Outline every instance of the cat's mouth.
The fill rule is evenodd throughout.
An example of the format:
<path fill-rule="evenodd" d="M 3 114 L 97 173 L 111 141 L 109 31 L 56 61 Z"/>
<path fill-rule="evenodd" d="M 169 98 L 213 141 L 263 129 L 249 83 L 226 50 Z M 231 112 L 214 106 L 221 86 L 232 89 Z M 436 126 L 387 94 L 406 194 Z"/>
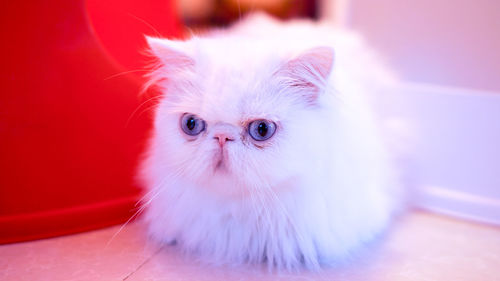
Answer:
<path fill-rule="evenodd" d="M 216 164 L 215 166 L 215 170 L 225 169 L 224 161 L 221 159 L 219 159 Z"/>
<path fill-rule="evenodd" d="M 226 172 L 228 171 L 227 162 L 228 162 L 227 151 L 223 148 L 222 148 L 216 153 L 215 157 L 215 161 L 214 172 Z"/>

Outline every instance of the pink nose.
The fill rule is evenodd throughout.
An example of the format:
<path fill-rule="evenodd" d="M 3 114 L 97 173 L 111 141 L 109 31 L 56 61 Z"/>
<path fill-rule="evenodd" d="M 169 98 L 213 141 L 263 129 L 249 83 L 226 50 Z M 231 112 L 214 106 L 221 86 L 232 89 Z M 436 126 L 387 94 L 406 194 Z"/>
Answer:
<path fill-rule="evenodd" d="M 221 133 L 214 135 L 214 139 L 217 139 L 221 147 L 228 141 L 232 141 L 235 140 L 227 135 L 228 134 Z"/>

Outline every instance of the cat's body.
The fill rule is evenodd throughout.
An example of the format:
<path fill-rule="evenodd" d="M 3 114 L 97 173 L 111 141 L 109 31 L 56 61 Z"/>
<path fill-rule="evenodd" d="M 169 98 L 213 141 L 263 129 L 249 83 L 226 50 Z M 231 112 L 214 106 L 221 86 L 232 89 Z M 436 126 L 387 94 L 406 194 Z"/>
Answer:
<path fill-rule="evenodd" d="M 391 83 L 391 76 L 354 34 L 306 23 L 284 24 L 259 16 L 245 20 L 229 31 L 216 31 L 206 37 L 195 37 L 185 42 L 148 38 L 153 54 L 159 58 L 160 66 L 152 75 L 152 82 L 160 87 L 165 94 L 156 108 L 153 136 L 140 172 L 146 187 L 146 217 L 151 235 L 162 242 L 176 241 L 180 247 L 214 263 L 266 263 L 272 267 L 291 269 L 303 266 L 314 269 L 339 261 L 381 232 L 387 226 L 395 205 L 396 184 L 388 153 L 376 124 L 369 96 L 374 94 L 387 83 Z M 257 131 L 252 129 L 252 121 L 259 123 Z M 260 134 L 272 130 L 276 129 L 272 136 Z M 200 123 L 204 125 L 200 132 L 196 131 Z"/>

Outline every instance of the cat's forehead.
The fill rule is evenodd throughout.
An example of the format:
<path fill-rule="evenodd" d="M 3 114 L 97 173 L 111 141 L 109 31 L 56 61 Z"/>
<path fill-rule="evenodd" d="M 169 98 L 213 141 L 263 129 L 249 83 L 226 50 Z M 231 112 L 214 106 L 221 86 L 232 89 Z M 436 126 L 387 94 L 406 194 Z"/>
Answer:
<path fill-rule="evenodd" d="M 211 64 L 231 66 L 236 67 L 241 66 L 252 67 L 256 67 L 265 62 L 268 62 L 274 58 L 277 60 L 284 54 L 269 44 L 258 40 L 253 40 L 249 38 L 236 36 L 223 36 L 225 37 L 199 38 L 191 42 L 192 46 L 195 50 L 194 55 L 201 64 L 205 61 L 213 62 Z"/>
<path fill-rule="evenodd" d="M 211 121 L 218 122 L 238 123 L 258 116 L 265 117 L 264 115 L 275 114 L 271 101 L 272 93 L 270 89 L 269 80 L 265 77 L 248 73 L 238 72 L 235 69 L 228 72 L 224 72 L 225 69 L 219 72 L 215 71 L 201 79 L 199 87 L 201 93 L 197 95 L 199 113 Z"/>
<path fill-rule="evenodd" d="M 240 122 L 245 119 L 250 119 L 256 117 L 264 117 L 277 114 L 275 109 L 272 85 L 272 74 L 275 70 L 279 59 L 269 54 L 265 54 L 260 50 L 252 49 L 250 45 L 234 44 L 232 49 L 222 42 L 216 41 L 210 41 L 201 45 L 196 59 L 198 64 L 195 79 L 200 92 L 197 96 L 199 114 L 204 115 L 203 117 L 215 122 L 220 121 L 234 123 Z"/>

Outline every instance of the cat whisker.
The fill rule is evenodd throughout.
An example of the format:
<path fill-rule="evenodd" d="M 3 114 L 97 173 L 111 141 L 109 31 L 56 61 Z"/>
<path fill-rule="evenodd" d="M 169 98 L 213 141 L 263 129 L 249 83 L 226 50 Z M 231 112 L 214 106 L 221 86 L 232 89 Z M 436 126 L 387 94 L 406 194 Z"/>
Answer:
<path fill-rule="evenodd" d="M 115 232 L 113 236 L 109 239 L 104 248 L 105 249 L 113 242 L 115 238 L 128 224 L 131 221 L 140 214 L 140 213 L 143 209 L 144 208 L 139 208 L 123 225 L 119 228 L 117 232 Z"/>
<path fill-rule="evenodd" d="M 109 240 L 104 248 L 107 248 L 119 233 L 135 218 L 141 213 L 142 213 L 147 206 L 164 190 L 166 181 L 168 179 L 173 179 L 173 183 L 172 181 L 171 184 L 175 184 L 177 177 L 176 175 L 180 175 L 180 169 L 176 169 L 178 170 L 172 175 L 168 177 L 164 177 L 157 186 L 153 188 L 140 199 L 138 201 L 135 205 L 141 204 L 137 211 L 125 222 L 119 229 Z M 144 201 L 148 196 L 149 198 L 145 203 Z M 153 195 L 149 197 L 152 193 Z"/>
<path fill-rule="evenodd" d="M 164 177 L 160 182 L 159 184 L 158 184 L 154 187 L 141 198 L 135 205 L 136 207 L 138 204 L 147 205 L 157 196 L 157 191 L 153 196 L 149 196 L 159 189 L 161 190 L 164 183 L 168 177 Z M 147 198 L 151 198 L 146 201 L 143 201 Z"/>
<path fill-rule="evenodd" d="M 130 13 L 128 13 L 128 15 L 143 23 L 149 27 L 154 31 L 156 36 L 158 37 L 162 37 L 162 36 L 159 31 L 150 24 L 150 23 L 143 19 L 138 17 L 139 16 L 134 15 Z"/>
<path fill-rule="evenodd" d="M 150 72 L 150 70 L 144 69 L 139 69 L 137 70 L 133 70 L 125 71 L 118 73 L 112 75 L 108 77 L 103 79 L 103 81 L 105 81 L 121 76 L 126 75 L 131 73 L 140 72 Z"/>
<path fill-rule="evenodd" d="M 128 126 L 136 113 L 137 113 L 138 110 L 147 103 L 153 101 L 161 99 L 161 96 L 154 96 L 150 98 L 143 102 L 132 112 L 125 125 L 125 128 L 128 127 Z M 146 111 L 141 111 L 141 112 L 139 115 L 139 116 L 145 112 Z M 150 107 L 145 110 L 148 110 L 154 107 L 154 106 Z"/>
<path fill-rule="evenodd" d="M 142 198 L 138 200 L 135 205 L 137 207 L 140 202 L 144 200 L 150 194 L 154 191 L 159 190 L 152 196 L 153 197 L 141 205 L 135 213 L 123 224 L 121 226 L 108 241 L 106 244 L 105 248 L 107 248 L 112 242 L 115 238 L 130 222 L 144 211 L 144 210 L 152 201 L 163 189 L 162 187 L 164 183 L 168 177 L 164 177 L 160 183 L 158 185 L 159 187 L 153 189 L 149 192 L 145 194 Z"/>

